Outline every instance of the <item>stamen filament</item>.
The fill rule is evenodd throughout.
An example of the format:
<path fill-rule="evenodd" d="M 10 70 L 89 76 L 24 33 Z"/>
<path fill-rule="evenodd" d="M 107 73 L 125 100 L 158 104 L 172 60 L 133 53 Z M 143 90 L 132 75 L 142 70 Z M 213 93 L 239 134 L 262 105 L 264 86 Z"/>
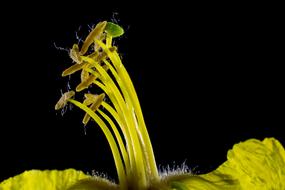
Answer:
<path fill-rule="evenodd" d="M 141 127 L 140 129 L 142 137 L 142 141 L 145 146 L 144 148 L 146 155 L 147 162 L 149 165 L 151 175 L 149 176 L 153 176 L 155 180 L 159 179 L 159 176 L 154 156 L 153 150 L 146 127 L 143 117 L 141 109 L 136 92 L 135 91 L 133 84 L 131 80 L 116 51 L 112 52 L 109 49 L 104 43 L 95 39 L 95 41 L 103 50 L 108 56 L 115 67 L 123 83 L 122 87 L 123 86 L 125 86 L 130 95 L 131 101 L 133 103 L 138 122 Z"/>
<path fill-rule="evenodd" d="M 104 122 L 98 115 L 85 105 L 81 103 L 78 101 L 71 99 L 67 100 L 87 113 L 92 117 L 102 130 L 104 134 L 106 137 L 111 149 L 114 159 L 116 167 L 118 174 L 119 181 L 122 189 L 126 190 L 127 188 L 126 174 L 119 150 L 115 140 L 111 132 Z"/>
<path fill-rule="evenodd" d="M 112 36 L 108 34 L 107 33 L 106 40 L 106 45 L 108 48 L 112 46 Z"/>
<path fill-rule="evenodd" d="M 125 138 L 124 138 L 126 142 L 127 148 L 131 146 L 131 145 L 128 138 L 129 138 L 129 133 L 126 129 L 125 125 L 121 119 L 119 115 L 114 109 L 114 108 L 107 103 L 106 102 L 102 102 L 102 106 L 109 112 L 116 121 L 120 128 Z M 133 155 L 130 152 L 128 153 L 131 155 Z"/>
<path fill-rule="evenodd" d="M 118 103 L 113 93 L 108 89 L 100 82 L 96 80 L 96 81 L 92 82 L 100 88 L 107 94 L 114 106 L 117 111 L 116 111 L 109 105 L 105 102 L 102 103 L 103 107 L 105 107 L 112 115 L 116 120 L 119 125 L 120 126 L 125 138 L 129 155 L 131 169 L 134 173 L 136 170 L 136 164 L 134 158 L 134 148 L 133 144 L 131 140 L 131 136 L 129 131 L 127 127 L 126 121 L 123 114 L 122 115 L 123 112 Z"/>
<path fill-rule="evenodd" d="M 137 176 L 141 181 L 141 187 L 145 187 L 147 183 L 147 179 L 145 167 L 146 162 L 144 158 L 142 149 L 141 148 L 138 135 L 135 128 L 133 127 L 136 126 L 136 125 L 132 119 L 132 115 L 129 114 L 132 113 L 131 107 L 127 107 L 127 106 L 120 92 L 117 87 L 113 81 L 104 69 L 95 61 L 94 60 L 84 56 L 82 56 L 82 59 L 87 62 L 94 65 L 94 66 L 97 70 L 101 76 L 100 78 L 102 81 L 106 86 L 108 88 L 113 92 L 115 97 L 121 108 L 126 121 L 127 127 L 128 125 L 127 129 L 130 129 L 130 133 L 133 146 L 134 150 L 134 156 L 136 168 L 136 172 Z M 93 70 L 91 69 L 89 70 L 85 69 L 88 71 Z"/>
<path fill-rule="evenodd" d="M 121 79 L 118 74 L 113 67 L 107 60 L 103 60 L 104 62 L 108 67 L 115 78 L 116 82 L 117 81 L 120 88 L 123 94 L 123 96 L 127 105 L 131 108 L 133 108 L 133 104 L 131 100 L 130 99 L 129 94 L 126 88 L 123 84 Z M 138 136 L 142 139 L 142 137 L 140 137 L 141 133 L 140 130 L 142 130 L 138 127 L 138 123 L 137 118 L 135 112 L 132 111 L 133 115 L 133 120 L 137 130 L 140 132 L 138 132 Z M 150 167 L 148 163 L 146 162 L 145 166 L 145 170 L 147 171 L 150 170 Z M 140 144 L 142 145 L 141 149 L 144 149 L 145 146 L 143 141 L 141 140 Z M 147 155 L 145 155 L 145 159 L 147 162 L 148 158 Z"/>
<path fill-rule="evenodd" d="M 114 123 L 110 118 L 110 117 L 105 114 L 105 113 L 100 110 L 98 110 L 98 111 L 103 118 L 108 122 L 112 129 L 114 133 L 116 138 L 119 145 L 120 150 L 122 154 L 124 162 L 126 168 L 130 168 L 130 164 L 129 159 L 125 146 L 118 130 Z M 127 170 L 127 172 L 131 172 L 129 171 Z"/>

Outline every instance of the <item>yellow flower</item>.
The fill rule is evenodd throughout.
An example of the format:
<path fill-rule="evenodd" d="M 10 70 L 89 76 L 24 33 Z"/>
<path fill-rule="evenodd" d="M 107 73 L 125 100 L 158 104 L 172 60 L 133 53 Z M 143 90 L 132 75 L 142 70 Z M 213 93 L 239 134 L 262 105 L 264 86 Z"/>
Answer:
<path fill-rule="evenodd" d="M 95 85 L 103 91 L 101 95 L 85 93 L 85 100 L 79 101 L 74 99 L 75 91 L 65 92 L 56 105 L 54 109 L 61 109 L 68 103 L 72 103 L 86 113 L 83 119 L 84 126 L 92 119 L 96 122 L 103 132 L 111 148 L 119 180 L 118 185 L 98 176 L 87 176 L 81 172 L 72 170 L 60 171 L 29 171 L 12 178 L 6 180 L 0 184 L 0 190 L 34 190 L 38 189 L 43 190 L 122 190 L 231 190 L 285 190 L 285 151 L 281 144 L 274 138 L 268 138 L 263 141 L 252 139 L 236 145 L 228 153 L 228 160 L 215 170 L 207 174 L 200 175 L 178 172 L 163 176 L 158 172 L 152 147 L 136 92 L 131 80 L 117 52 L 117 48 L 112 46 L 112 39 L 123 34 L 123 29 L 116 24 L 104 21 L 99 23 L 87 37 L 81 48 L 76 43 L 70 51 L 70 56 L 75 64 L 63 71 L 62 76 L 70 75 L 81 70 L 81 81 L 76 88 L 77 93 Z"/>

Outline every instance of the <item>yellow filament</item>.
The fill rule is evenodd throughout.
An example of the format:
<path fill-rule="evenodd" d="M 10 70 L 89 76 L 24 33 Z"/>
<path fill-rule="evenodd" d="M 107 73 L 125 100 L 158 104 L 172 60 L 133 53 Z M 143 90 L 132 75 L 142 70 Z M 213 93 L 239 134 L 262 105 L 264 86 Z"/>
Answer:
<path fill-rule="evenodd" d="M 156 164 L 153 150 L 151 142 L 146 127 L 138 98 L 132 82 L 128 74 L 123 65 L 124 64 L 118 64 L 116 68 L 120 68 L 118 72 L 121 71 L 121 78 L 123 82 L 130 94 L 130 97 L 133 103 L 136 115 L 141 131 L 141 135 L 144 147 L 145 152 L 148 162 L 150 169 L 150 176 L 152 176 L 154 181 L 155 180 L 159 180 L 159 176 Z M 121 63 L 119 56 L 115 51 L 114 53 L 116 56 L 116 61 L 117 59 Z"/>
<path fill-rule="evenodd" d="M 101 78 L 107 87 L 111 89 L 111 90 L 114 94 L 121 108 L 122 108 L 123 114 L 125 117 L 127 126 L 130 131 L 131 139 L 133 142 L 134 153 L 134 157 L 136 164 L 137 171 L 136 172 L 138 179 L 140 179 L 140 183 L 142 187 L 145 187 L 147 183 L 147 179 L 145 167 L 146 161 L 144 158 L 140 143 L 138 138 L 139 138 L 135 128 L 136 124 L 134 123 L 135 121 L 131 118 L 133 118 L 131 114 L 132 112 L 131 108 L 126 106 L 125 102 L 121 94 L 116 86 L 113 81 L 104 69 L 96 62 L 94 60 L 84 56 L 82 56 L 82 59 L 87 62 L 93 64 L 96 69 L 97 69 L 101 76 Z"/>
<path fill-rule="evenodd" d="M 119 132 L 116 126 L 112 120 L 111 120 L 109 116 L 108 116 L 103 112 L 100 110 L 97 111 L 102 115 L 102 116 L 110 125 L 114 133 L 120 148 L 123 158 L 125 165 L 126 168 L 130 168 L 129 158 L 124 144 Z M 128 169 L 127 172 L 129 172 Z"/>
<path fill-rule="evenodd" d="M 112 36 L 107 34 L 106 39 L 106 45 L 109 49 L 112 45 Z"/>
<path fill-rule="evenodd" d="M 108 89 L 103 84 L 98 81 L 94 81 L 94 83 L 106 93 L 115 107 L 115 108 L 117 111 L 117 112 L 114 110 L 121 119 L 116 119 L 116 120 L 120 126 L 123 133 L 125 137 L 126 142 L 128 146 L 127 148 L 129 153 L 129 157 L 131 165 L 131 170 L 135 173 L 137 169 L 136 168 L 135 156 L 133 143 L 126 123 L 125 117 L 121 108 L 118 103 L 116 98 L 114 95 L 114 93 Z M 97 74 L 92 70 L 88 71 L 93 74 Z M 114 118 L 116 118 L 114 113 L 110 112 Z M 102 105 L 106 105 L 104 101 Z M 124 127 L 125 126 L 127 127 Z"/>
<path fill-rule="evenodd" d="M 151 143 L 149 137 L 148 132 L 147 132 L 140 106 L 134 87 L 130 78 L 119 57 L 119 56 L 116 51 L 112 52 L 109 50 L 107 46 L 100 41 L 96 40 L 95 41 L 107 54 L 110 59 L 114 65 L 123 83 L 123 85 L 127 90 L 129 93 L 131 100 L 133 103 L 135 111 L 139 124 L 141 131 L 141 139 L 143 143 L 146 156 L 145 156 L 148 161 L 146 162 L 148 163 L 150 168 L 151 176 L 153 176 L 155 180 L 159 179 L 159 176 L 157 168 Z"/>
<path fill-rule="evenodd" d="M 128 172 L 133 171 L 135 171 L 135 161 L 133 157 L 134 154 L 133 153 L 132 145 L 130 141 L 130 135 L 128 129 L 127 131 L 124 122 L 125 121 L 122 121 L 119 115 L 114 109 L 114 108 L 107 103 L 106 102 L 102 102 L 102 106 L 109 112 L 116 121 L 120 128 L 122 132 L 127 145 L 127 151 L 128 151 L 130 166 L 129 164 L 129 168 L 131 169 L 127 170 L 127 174 L 131 174 Z"/>
<path fill-rule="evenodd" d="M 150 166 L 150 170 L 151 174 L 154 178 L 154 180 L 158 180 L 159 178 L 158 170 L 157 169 L 153 151 L 151 143 L 146 127 L 138 98 L 132 82 L 125 68 L 121 62 L 121 61 L 117 52 L 113 52 L 114 56 L 109 55 L 113 53 L 109 51 L 109 52 L 110 53 L 106 52 L 114 64 L 118 71 L 118 75 L 123 76 L 121 78 L 124 84 L 123 86 L 126 86 L 130 93 L 130 96 L 134 105 L 135 112 L 139 123 L 139 126 L 141 126 L 142 131 L 142 139 L 145 144 L 145 153 L 147 154 L 148 162 Z M 98 45 L 104 45 L 102 43 Z M 103 50 L 105 51 L 104 47 Z"/>
<path fill-rule="evenodd" d="M 114 110 L 112 106 L 111 106 L 107 103 L 106 102 L 102 102 L 102 106 L 112 115 L 118 124 L 123 133 L 125 138 L 129 137 L 129 135 L 126 130 L 125 124 L 124 123 L 121 119 L 118 113 Z M 129 146 L 131 146 L 130 144 Z"/>
<path fill-rule="evenodd" d="M 104 62 L 109 68 L 111 72 L 115 78 L 115 79 L 118 83 L 123 94 L 125 100 L 129 107 L 133 107 L 132 101 L 130 99 L 129 94 L 126 89 L 124 85 L 123 86 L 122 81 L 113 67 L 107 60 L 103 60 Z M 139 131 L 138 135 L 140 136 L 141 134 L 140 130 L 141 130 L 138 126 L 137 118 L 136 117 L 134 112 L 133 119 L 133 120 L 137 130 Z M 150 170 L 150 166 L 147 162 L 144 166 L 146 171 L 148 171 Z M 142 149 L 144 146 L 144 141 L 141 141 Z M 145 155 L 145 160 L 148 160 L 148 155 Z M 142 139 L 142 138 L 143 137 L 139 138 Z M 144 152 L 143 152 L 144 154 L 146 153 Z"/>
<path fill-rule="evenodd" d="M 119 150 L 115 140 L 112 134 L 109 129 L 101 118 L 89 108 L 85 105 L 75 100 L 69 99 L 68 101 L 70 102 L 84 111 L 90 115 L 99 126 L 102 130 L 104 134 L 106 137 L 111 149 L 114 159 L 116 167 L 118 174 L 118 176 L 120 183 L 122 189 L 125 190 L 127 189 L 126 179 L 126 175 L 124 167 Z"/>

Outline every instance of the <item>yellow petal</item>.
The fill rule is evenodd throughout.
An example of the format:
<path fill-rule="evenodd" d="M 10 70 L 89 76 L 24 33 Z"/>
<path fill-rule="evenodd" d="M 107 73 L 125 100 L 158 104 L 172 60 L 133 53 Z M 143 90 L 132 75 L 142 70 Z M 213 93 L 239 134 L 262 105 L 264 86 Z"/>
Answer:
<path fill-rule="evenodd" d="M 201 190 L 205 189 L 210 190 L 273 190 L 281 190 L 285 189 L 285 151 L 280 142 L 273 138 L 266 138 L 265 140 L 261 141 L 255 139 L 251 139 L 241 143 L 234 145 L 233 149 L 228 152 L 228 160 L 214 171 L 207 174 L 195 176 L 182 176 L 172 180 L 170 179 L 174 185 L 179 186 L 179 184 L 185 185 L 192 190 Z"/>
<path fill-rule="evenodd" d="M 44 170 L 46 171 L 34 170 L 26 171 L 21 174 L 14 177 L 12 177 L 0 183 L 0 190 L 66 190 L 80 180 L 90 178 L 90 176 L 84 174 L 83 172 L 74 170 L 75 169 L 69 169 L 61 171 L 55 170 Z"/>
<path fill-rule="evenodd" d="M 219 173 L 230 175 L 235 179 L 239 179 L 242 189 L 259 190 L 280 189 L 285 189 L 285 151 L 281 144 L 276 139 L 272 138 L 266 138 L 265 140 L 261 141 L 254 139 L 247 140 L 246 142 L 237 144 L 228 153 L 228 160 L 222 165 L 218 168 L 216 172 Z"/>

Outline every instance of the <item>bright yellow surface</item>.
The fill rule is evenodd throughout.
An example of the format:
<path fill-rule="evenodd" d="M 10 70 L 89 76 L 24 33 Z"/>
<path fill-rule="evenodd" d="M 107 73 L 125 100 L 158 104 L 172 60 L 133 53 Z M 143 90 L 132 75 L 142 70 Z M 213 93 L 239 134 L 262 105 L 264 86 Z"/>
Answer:
<path fill-rule="evenodd" d="M 265 140 L 261 141 L 255 139 L 251 139 L 241 143 L 234 145 L 233 149 L 228 152 L 228 160 L 214 171 L 204 175 L 188 177 L 187 179 L 177 180 L 192 190 L 285 190 L 285 151 L 280 142 L 273 138 L 266 138 Z"/>
<path fill-rule="evenodd" d="M 199 175 L 184 174 L 182 175 L 170 176 L 155 185 L 156 188 L 168 186 L 169 190 L 172 188 L 178 190 L 285 190 L 285 151 L 280 142 L 273 138 L 266 138 L 265 140 L 261 141 L 254 139 L 250 139 L 244 142 L 234 145 L 233 149 L 228 152 L 228 160 L 215 170 L 207 174 Z M 0 184 L 0 190 L 66 190 L 81 179 L 90 179 L 86 181 L 80 181 L 74 188 L 82 190 L 94 190 L 94 187 L 101 187 L 102 190 L 109 189 L 120 189 L 109 182 L 102 183 L 102 180 L 93 180 L 82 172 L 71 169 L 62 171 L 53 170 L 51 171 L 47 170 L 43 171 L 35 170 L 27 171 L 17 176 L 7 179 Z"/>
<path fill-rule="evenodd" d="M 63 171 L 53 170 L 44 170 L 46 171 L 34 170 L 26 171 L 23 173 L 14 177 L 12 177 L 4 181 L 0 184 L 0 190 L 66 190 L 72 185 L 76 182 L 81 179 L 89 178 L 90 176 L 85 175 L 83 172 L 74 170 L 75 169 L 68 169 Z"/>

